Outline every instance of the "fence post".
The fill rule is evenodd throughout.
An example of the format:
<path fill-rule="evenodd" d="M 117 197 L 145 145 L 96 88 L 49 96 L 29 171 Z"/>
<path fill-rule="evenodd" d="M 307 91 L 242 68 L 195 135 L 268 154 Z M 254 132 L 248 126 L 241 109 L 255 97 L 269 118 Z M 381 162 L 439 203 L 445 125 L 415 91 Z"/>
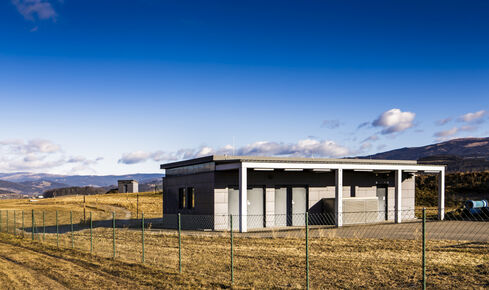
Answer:
<path fill-rule="evenodd" d="M 35 228 L 34 211 L 32 208 L 31 228 L 32 226 L 31 232 L 32 240 L 36 239 L 35 238 L 35 231 L 34 233 L 35 229 L 34 231 Z"/>
<path fill-rule="evenodd" d="M 22 237 L 24 238 L 25 231 L 24 222 L 24 211 L 22 211 Z M 14 227 L 15 229 L 15 224 Z"/>
<path fill-rule="evenodd" d="M 16 234 L 16 212 L 14 209 L 14 237 Z M 8 210 L 7 212 L 7 234 L 8 232 Z"/>
<path fill-rule="evenodd" d="M 183 272 L 182 271 L 181 253 L 181 216 L 179 212 L 178 215 L 178 235 L 179 253 L 179 273 Z"/>
<path fill-rule="evenodd" d="M 234 265 L 233 246 L 233 218 L 231 214 L 230 217 L 230 256 L 230 262 L 231 280 L 231 284 L 235 283 L 234 282 Z"/>
<path fill-rule="evenodd" d="M 305 212 L 305 230 L 306 248 L 306 289 L 309 289 L 309 242 L 309 229 L 308 212 Z"/>
<path fill-rule="evenodd" d="M 9 230 L 9 224 L 8 222 L 9 218 L 8 211 L 7 209 L 6 216 L 6 231 L 8 234 Z M 15 209 L 14 211 L 14 216 L 15 214 Z"/>
<path fill-rule="evenodd" d="M 42 212 L 43 226 L 43 241 L 45 241 L 45 234 L 46 230 L 45 225 L 45 211 Z"/>
<path fill-rule="evenodd" d="M 145 244 L 144 237 L 144 226 L 145 228 L 144 221 L 144 212 L 142 212 L 142 220 L 141 224 L 142 228 L 142 263 L 146 262 L 145 261 L 145 247 L 144 242 Z"/>
<path fill-rule="evenodd" d="M 0 210 L 0 232 L 2 232 L 2 210 Z"/>
<path fill-rule="evenodd" d="M 139 217 L 139 195 L 137 192 L 137 215 L 136 219 L 140 218 Z"/>
<path fill-rule="evenodd" d="M 71 237 L 72 249 L 74 249 L 74 235 L 73 226 L 72 211 L 70 211 L 70 216 L 71 232 Z"/>
<path fill-rule="evenodd" d="M 115 218 L 115 212 L 112 213 L 113 221 L 113 258 L 114 260 L 116 256 L 116 252 L 115 235 L 115 227 L 116 223 Z"/>
<path fill-rule="evenodd" d="M 93 240 L 92 227 L 93 229 L 92 220 L 92 212 L 90 212 L 90 252 L 92 255 L 93 251 Z"/>
<path fill-rule="evenodd" d="M 422 276 L 423 290 L 427 289 L 426 288 L 426 210 L 427 209 L 423 208 L 423 213 L 422 232 Z"/>
<path fill-rule="evenodd" d="M 58 210 L 56 210 L 56 236 L 57 246 L 59 249 L 59 234 L 58 219 Z"/>

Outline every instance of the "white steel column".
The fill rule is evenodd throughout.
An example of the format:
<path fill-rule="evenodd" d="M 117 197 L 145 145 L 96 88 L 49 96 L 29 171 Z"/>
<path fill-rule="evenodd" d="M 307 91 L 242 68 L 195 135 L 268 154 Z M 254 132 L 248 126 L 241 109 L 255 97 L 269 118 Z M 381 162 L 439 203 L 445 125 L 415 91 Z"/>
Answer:
<path fill-rule="evenodd" d="M 240 232 L 247 232 L 247 168 L 242 162 L 239 168 L 239 226 Z"/>
<path fill-rule="evenodd" d="M 338 169 L 336 170 L 335 171 L 335 222 L 336 226 L 341 227 L 343 224 L 343 169 Z"/>
<path fill-rule="evenodd" d="M 445 208 L 445 170 L 441 170 L 438 177 L 438 214 L 439 220 L 444 220 Z"/>
<path fill-rule="evenodd" d="M 402 217 L 402 202 L 401 204 L 402 198 L 402 170 L 396 170 L 395 173 L 395 223 L 401 223 Z"/>

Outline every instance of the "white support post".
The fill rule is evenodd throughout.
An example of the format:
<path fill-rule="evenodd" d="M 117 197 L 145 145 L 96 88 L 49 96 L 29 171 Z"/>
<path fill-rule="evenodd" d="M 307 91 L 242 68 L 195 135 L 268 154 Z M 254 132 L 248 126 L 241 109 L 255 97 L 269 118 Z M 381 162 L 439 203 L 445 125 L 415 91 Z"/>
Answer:
<path fill-rule="evenodd" d="M 241 164 L 239 168 L 239 226 L 240 232 L 247 232 L 247 167 L 243 164 Z"/>
<path fill-rule="evenodd" d="M 395 223 L 401 223 L 402 219 L 402 202 L 401 204 L 402 198 L 402 170 L 396 170 L 395 173 Z"/>
<path fill-rule="evenodd" d="M 335 223 L 337 227 L 341 227 L 343 224 L 343 169 L 337 169 L 335 172 Z"/>
<path fill-rule="evenodd" d="M 439 220 L 444 220 L 445 210 L 445 170 L 441 170 L 439 175 L 438 178 L 438 216 Z"/>

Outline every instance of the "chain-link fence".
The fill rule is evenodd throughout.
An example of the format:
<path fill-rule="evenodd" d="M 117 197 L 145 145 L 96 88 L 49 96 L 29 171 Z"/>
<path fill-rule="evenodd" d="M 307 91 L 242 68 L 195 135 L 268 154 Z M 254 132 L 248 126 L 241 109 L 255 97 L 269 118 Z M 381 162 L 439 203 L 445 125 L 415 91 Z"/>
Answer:
<path fill-rule="evenodd" d="M 474 288 L 489 287 L 489 214 L 485 208 L 474 210 L 460 209 L 447 212 L 444 220 L 439 220 L 437 209 L 417 210 L 404 210 L 397 214 L 401 222 L 394 223 L 395 212 L 345 212 L 339 215 L 344 226 L 335 227 L 336 214 L 308 213 L 283 215 L 247 216 L 240 220 L 240 216 L 186 215 L 159 215 L 155 212 L 146 213 L 108 212 L 85 211 L 0 210 L 0 231 L 66 248 L 90 252 L 95 255 L 131 262 L 138 262 L 186 273 L 214 282 L 217 287 L 237 286 L 261 288 L 282 288 L 383 287 L 387 288 L 404 287 L 421 288 L 425 282 L 428 287 Z M 240 223 L 246 223 L 248 231 L 240 234 Z"/>

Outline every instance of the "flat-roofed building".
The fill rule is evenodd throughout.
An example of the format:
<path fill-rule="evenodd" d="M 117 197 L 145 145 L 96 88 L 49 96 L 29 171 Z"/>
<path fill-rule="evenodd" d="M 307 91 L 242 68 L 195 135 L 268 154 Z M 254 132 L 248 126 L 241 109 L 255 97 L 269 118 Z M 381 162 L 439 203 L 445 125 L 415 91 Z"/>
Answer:
<path fill-rule="evenodd" d="M 233 228 L 243 232 L 254 229 L 305 225 L 305 212 L 309 213 L 309 224 L 333 224 L 337 226 L 359 223 L 373 223 L 389 221 L 399 223 L 407 219 L 415 219 L 415 176 L 417 172 L 439 174 L 438 203 L 439 219 L 444 219 L 444 186 L 445 166 L 420 164 L 414 161 L 350 159 L 299 158 L 213 155 L 184 161 L 162 164 L 160 169 L 165 169 L 163 204 L 163 216 L 180 213 L 188 228 L 195 228 L 221 230 L 230 228 L 229 215 L 233 215 Z"/>
<path fill-rule="evenodd" d="M 138 191 L 138 182 L 135 180 L 118 180 L 118 189 L 119 193 L 137 193 Z"/>

